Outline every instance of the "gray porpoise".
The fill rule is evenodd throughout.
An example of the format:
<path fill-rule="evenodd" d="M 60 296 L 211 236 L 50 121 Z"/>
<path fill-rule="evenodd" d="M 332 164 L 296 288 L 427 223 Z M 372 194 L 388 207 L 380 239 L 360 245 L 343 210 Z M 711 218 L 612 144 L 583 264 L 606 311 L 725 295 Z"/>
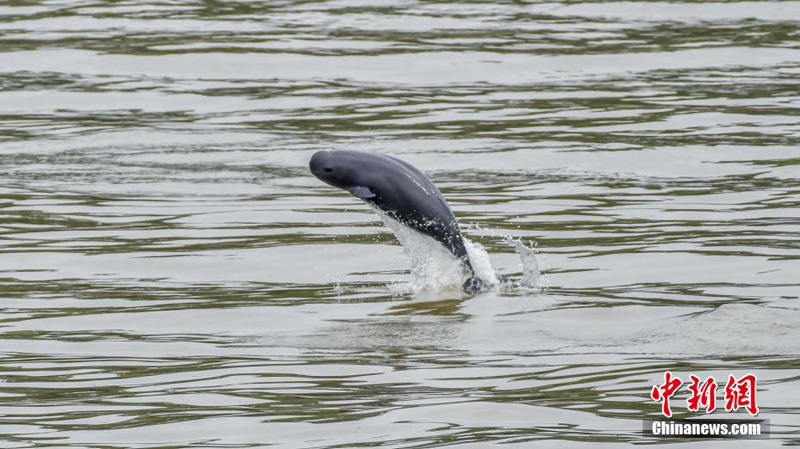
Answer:
<path fill-rule="evenodd" d="M 312 156 L 309 167 L 312 174 L 327 184 L 347 191 L 407 226 L 436 240 L 461 261 L 469 278 L 462 287 L 467 292 L 481 291 L 485 283 L 475 276 L 457 221 L 445 199 L 428 177 L 406 162 L 394 157 L 364 152 L 339 150 L 341 151 L 319 151 Z"/>

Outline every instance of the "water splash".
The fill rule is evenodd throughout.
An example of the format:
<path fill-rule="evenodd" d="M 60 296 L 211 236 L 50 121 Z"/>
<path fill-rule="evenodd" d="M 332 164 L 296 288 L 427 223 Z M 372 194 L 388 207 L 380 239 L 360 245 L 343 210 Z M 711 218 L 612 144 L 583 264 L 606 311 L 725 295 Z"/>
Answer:
<path fill-rule="evenodd" d="M 503 277 L 500 286 L 503 290 L 540 292 L 548 287 L 546 279 L 542 274 L 541 266 L 546 265 L 543 253 L 537 248 L 535 242 L 528 246 L 520 237 L 514 237 L 489 229 L 484 228 L 478 225 L 472 224 L 469 229 L 498 238 L 505 244 L 514 248 L 515 253 L 520 255 L 521 278 L 515 279 Z"/>
<path fill-rule="evenodd" d="M 514 247 L 515 252 L 520 255 L 522 272 L 522 277 L 515 283 L 514 287 L 521 289 L 527 289 L 539 292 L 546 287 L 546 283 L 542 277 L 540 267 L 542 262 L 540 258 L 541 254 L 535 246 L 526 246 L 524 242 L 519 238 L 514 238 L 510 236 L 503 236 L 503 242 Z"/>
<path fill-rule="evenodd" d="M 461 287 L 468 277 L 460 262 L 436 240 L 409 227 L 392 218 L 379 209 L 372 208 L 382 221 L 394 234 L 403 247 L 403 251 L 410 258 L 412 281 L 407 284 L 395 284 L 390 288 L 397 293 L 463 293 Z M 483 230 L 501 238 L 503 242 L 513 246 L 521 258 L 522 278 L 518 280 L 500 279 L 492 266 L 489 254 L 481 244 L 464 238 L 465 246 L 471 262 L 475 275 L 491 288 L 540 291 L 540 278 L 538 252 L 535 248 L 528 247 L 520 240 L 489 230 Z"/>
<path fill-rule="evenodd" d="M 387 227 L 392 230 L 397 239 L 401 244 L 404 252 L 411 261 L 411 282 L 405 285 L 393 284 L 392 289 L 399 294 L 409 292 L 416 293 L 461 293 L 461 286 L 467 277 L 460 261 L 454 257 L 439 243 L 430 237 L 412 229 L 389 216 L 382 211 L 372 208 Z M 481 263 L 481 268 L 484 268 L 484 262 L 488 263 L 488 254 L 482 249 L 469 244 L 468 251 L 471 259 L 475 256 Z M 480 257 L 481 250 L 486 257 Z M 476 274 L 482 275 L 476 267 Z M 491 265 L 487 264 L 490 271 Z"/>

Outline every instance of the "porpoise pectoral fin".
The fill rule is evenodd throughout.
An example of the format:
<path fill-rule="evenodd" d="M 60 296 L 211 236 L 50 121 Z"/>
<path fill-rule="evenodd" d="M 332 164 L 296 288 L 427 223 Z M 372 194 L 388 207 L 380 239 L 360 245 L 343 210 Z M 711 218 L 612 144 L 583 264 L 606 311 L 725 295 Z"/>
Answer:
<path fill-rule="evenodd" d="M 366 199 L 375 197 L 376 195 L 373 190 L 368 187 L 362 186 L 353 186 L 347 189 L 347 190 L 357 198 Z"/>

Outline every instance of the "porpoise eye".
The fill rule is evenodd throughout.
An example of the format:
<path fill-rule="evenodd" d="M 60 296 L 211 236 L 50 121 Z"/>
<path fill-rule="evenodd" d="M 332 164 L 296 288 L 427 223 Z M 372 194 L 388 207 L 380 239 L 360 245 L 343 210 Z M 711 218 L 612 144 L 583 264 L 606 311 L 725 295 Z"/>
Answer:
<path fill-rule="evenodd" d="M 333 169 L 331 168 L 326 167 L 325 169 L 324 167 L 324 171 L 329 173 L 333 171 Z"/>

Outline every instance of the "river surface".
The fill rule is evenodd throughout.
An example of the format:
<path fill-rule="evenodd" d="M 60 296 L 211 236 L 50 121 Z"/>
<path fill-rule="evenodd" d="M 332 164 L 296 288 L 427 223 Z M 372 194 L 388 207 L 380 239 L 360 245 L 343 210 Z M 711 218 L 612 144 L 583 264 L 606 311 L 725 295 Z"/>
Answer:
<path fill-rule="evenodd" d="M 643 419 L 660 417 L 660 405 L 648 397 L 668 369 L 688 382 L 688 376 L 757 374 L 759 418 L 770 419 L 773 436 L 759 448 L 800 442 L 800 1 L 672 2 L 557 2 L 179 1 L 13 0 L 0 3 L 0 332 L 0 446 L 129 448 L 366 447 L 479 447 L 503 443 L 540 447 L 610 447 L 657 443 L 641 433 Z M 413 289 L 412 264 L 393 235 L 366 205 L 310 176 L 307 161 L 319 149 L 353 149 L 396 155 L 426 171 L 445 194 L 469 239 L 487 249 L 493 269 L 509 278 L 508 286 L 470 297 L 451 290 Z M 536 267 L 524 271 L 511 239 L 536 249 Z M 672 402 L 677 417 L 688 417 L 685 387 Z M 754 447 L 748 441 L 717 441 L 708 447 Z M 720 409 L 714 417 L 749 417 Z"/>

